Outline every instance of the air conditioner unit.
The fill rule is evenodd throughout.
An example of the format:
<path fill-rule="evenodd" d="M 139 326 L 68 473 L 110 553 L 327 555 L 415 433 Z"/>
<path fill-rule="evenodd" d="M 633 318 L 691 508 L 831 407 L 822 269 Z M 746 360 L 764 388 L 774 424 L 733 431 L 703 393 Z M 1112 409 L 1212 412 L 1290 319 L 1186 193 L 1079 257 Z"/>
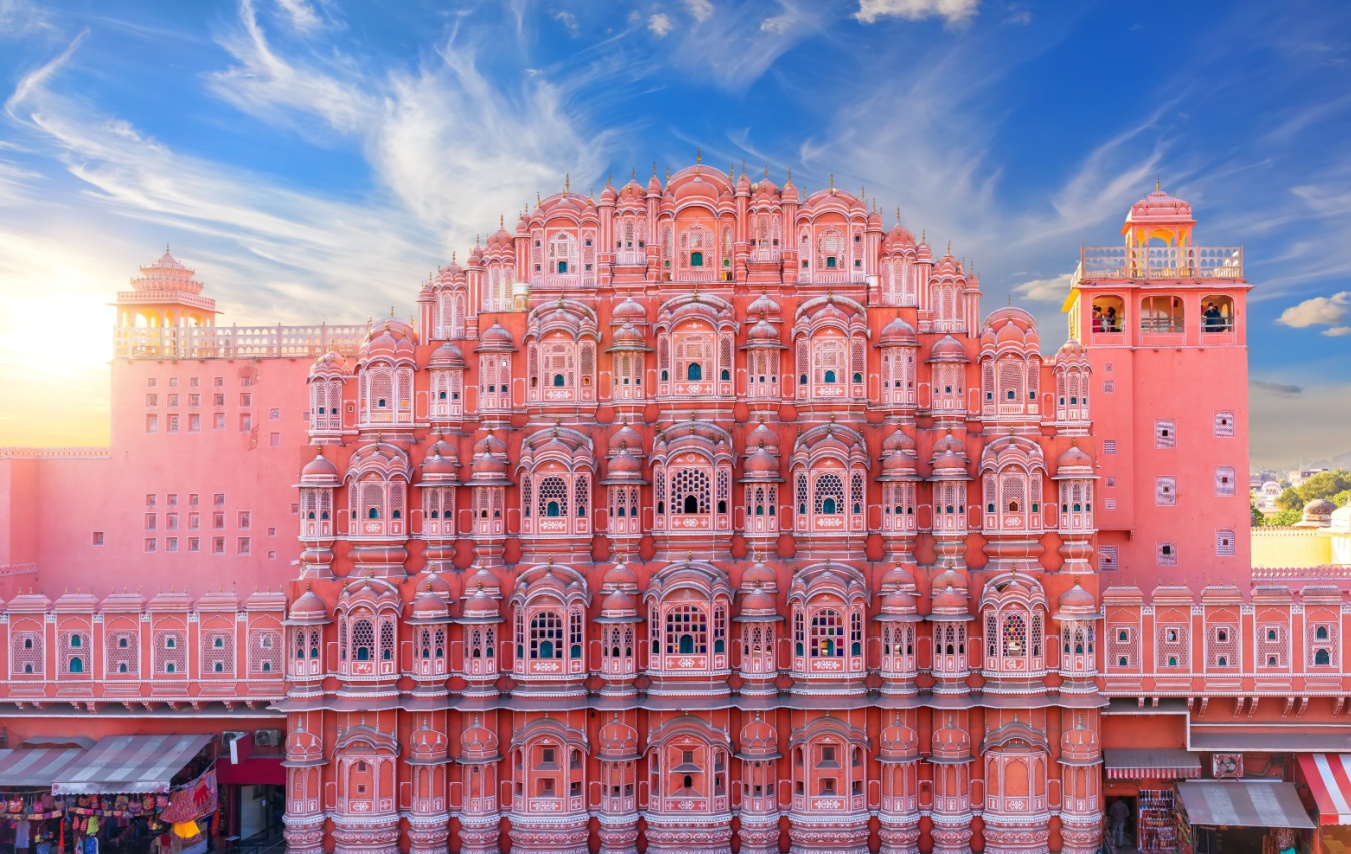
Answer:
<path fill-rule="evenodd" d="M 260 729 L 255 731 L 254 736 L 254 745 L 260 747 L 276 747 L 281 744 L 282 736 L 282 729 Z"/>

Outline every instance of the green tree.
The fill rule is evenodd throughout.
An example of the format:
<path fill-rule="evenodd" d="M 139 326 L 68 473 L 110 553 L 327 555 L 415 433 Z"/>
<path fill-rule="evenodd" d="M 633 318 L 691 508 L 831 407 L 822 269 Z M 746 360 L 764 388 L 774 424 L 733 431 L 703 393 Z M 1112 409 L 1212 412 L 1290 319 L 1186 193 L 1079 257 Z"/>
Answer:
<path fill-rule="evenodd" d="M 1277 506 L 1283 511 L 1302 511 L 1305 501 L 1295 487 L 1288 487 L 1277 497 L 1276 502 Z"/>
<path fill-rule="evenodd" d="M 1251 526 L 1256 527 L 1261 527 L 1264 523 L 1264 515 L 1255 502 L 1250 502 L 1251 522 Z"/>
<path fill-rule="evenodd" d="M 1331 499 L 1334 495 L 1351 488 L 1351 473 L 1346 470 L 1318 472 L 1306 480 L 1297 490 L 1300 497 L 1304 503 L 1319 499 Z"/>
<path fill-rule="evenodd" d="M 1351 489 L 1346 489 L 1334 495 L 1331 499 L 1338 507 L 1345 507 L 1351 500 Z"/>
<path fill-rule="evenodd" d="M 1263 526 L 1268 527 L 1286 527 L 1294 525 L 1302 520 L 1302 510 L 1281 510 L 1275 513 L 1266 515 L 1264 519 Z"/>

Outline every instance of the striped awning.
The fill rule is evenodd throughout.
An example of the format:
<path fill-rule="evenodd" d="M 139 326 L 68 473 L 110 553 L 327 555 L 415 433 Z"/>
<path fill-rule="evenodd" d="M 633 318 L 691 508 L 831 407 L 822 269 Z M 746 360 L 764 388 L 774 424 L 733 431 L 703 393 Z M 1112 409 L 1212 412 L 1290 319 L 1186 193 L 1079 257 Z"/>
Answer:
<path fill-rule="evenodd" d="M 1201 767 L 1198 755 L 1183 749 L 1155 748 L 1108 748 L 1103 751 L 1106 774 L 1109 779 L 1154 780 L 1175 780 L 1201 777 Z"/>
<path fill-rule="evenodd" d="M 171 779 L 213 739 L 213 735 L 115 736 L 103 738 L 92 748 L 79 757 L 79 761 L 59 775 L 52 782 L 52 794 L 124 794 L 169 792 Z"/>
<path fill-rule="evenodd" d="M 1319 823 L 1325 825 L 1338 825 L 1351 824 L 1351 755 L 1320 753 L 1298 755 L 1298 762 L 1316 803 L 1319 815 Z"/>
<path fill-rule="evenodd" d="M 0 788 L 49 787 L 58 776 L 74 766 L 76 760 L 87 752 L 84 747 L 22 747 L 17 749 L 0 750 Z"/>
<path fill-rule="evenodd" d="M 1278 781 L 1241 780 L 1227 781 L 1207 780 L 1178 783 L 1177 788 L 1190 824 L 1207 826 L 1311 829 L 1315 827 L 1303 806 L 1293 783 Z"/>

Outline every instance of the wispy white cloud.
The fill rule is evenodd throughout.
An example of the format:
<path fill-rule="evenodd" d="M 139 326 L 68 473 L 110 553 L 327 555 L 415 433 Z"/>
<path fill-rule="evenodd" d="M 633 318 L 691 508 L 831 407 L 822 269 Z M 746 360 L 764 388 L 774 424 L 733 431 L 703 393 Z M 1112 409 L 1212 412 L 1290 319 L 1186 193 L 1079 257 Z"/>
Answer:
<path fill-rule="evenodd" d="M 56 31 L 46 11 L 42 6 L 29 0 L 0 0 L 0 38 L 11 39 L 25 38 L 40 33 L 50 33 Z"/>
<path fill-rule="evenodd" d="M 695 19 L 701 23 L 709 19 L 713 15 L 715 10 L 713 4 L 708 0 L 684 0 L 684 5 L 687 10 Z"/>
<path fill-rule="evenodd" d="M 950 27 L 968 24 L 978 11 L 979 0 L 860 0 L 860 6 L 854 17 L 862 23 L 871 24 L 882 18 L 897 18 L 914 21 L 941 17 Z"/>
<path fill-rule="evenodd" d="M 1351 291 L 1343 291 L 1327 296 L 1312 297 L 1285 309 L 1277 319 L 1277 323 L 1294 328 L 1306 328 L 1314 326 L 1325 326 L 1330 328 L 1321 331 L 1324 336 L 1338 337 L 1351 334 L 1351 326 L 1344 324 L 1351 313 Z"/>
<path fill-rule="evenodd" d="M 648 19 L 647 27 L 657 38 L 665 38 L 672 32 L 675 27 L 673 19 L 667 13 L 659 12 L 651 15 Z"/>
<path fill-rule="evenodd" d="M 558 22 L 568 31 L 569 35 L 575 38 L 580 34 L 580 24 L 576 15 L 568 10 L 559 10 L 554 12 L 553 17 Z"/>
<path fill-rule="evenodd" d="M 314 7 L 306 0 L 276 0 L 278 8 L 282 13 L 289 24 L 295 31 L 303 35 L 310 35 L 323 27 L 323 20 Z"/>
<path fill-rule="evenodd" d="M 1014 295 L 1022 299 L 1037 302 L 1054 302 L 1058 304 L 1064 301 L 1069 292 L 1072 276 L 1070 272 L 1055 277 L 1031 280 L 1014 286 L 1011 290 Z"/>

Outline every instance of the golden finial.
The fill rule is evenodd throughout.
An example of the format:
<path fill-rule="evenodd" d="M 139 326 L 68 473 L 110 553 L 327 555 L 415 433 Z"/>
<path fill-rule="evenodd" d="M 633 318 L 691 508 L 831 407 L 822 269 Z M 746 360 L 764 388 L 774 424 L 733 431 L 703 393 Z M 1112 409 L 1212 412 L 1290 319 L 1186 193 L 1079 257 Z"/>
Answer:
<path fill-rule="evenodd" d="M 896 213 L 896 220 L 899 225 L 901 217 L 901 209 L 897 206 Z"/>
<path fill-rule="evenodd" d="M 395 306 L 391 304 L 390 311 L 390 317 L 393 318 L 395 314 Z"/>
<path fill-rule="evenodd" d="M 666 168 L 666 180 L 669 185 L 670 179 L 670 174 L 671 176 L 669 164 Z"/>
<path fill-rule="evenodd" d="M 829 179 L 829 192 L 833 195 L 835 192 L 834 181 L 834 177 L 832 172 Z"/>
<path fill-rule="evenodd" d="M 631 179 L 636 181 L 636 167 L 631 167 Z"/>
<path fill-rule="evenodd" d="M 790 167 L 787 171 L 787 184 L 792 184 L 792 173 Z"/>
<path fill-rule="evenodd" d="M 1156 191 L 1161 191 L 1160 179 L 1156 177 Z M 167 243 L 166 245 L 166 252 L 167 250 Z"/>
<path fill-rule="evenodd" d="M 653 164 L 653 174 L 655 177 L 658 173 L 658 170 L 656 161 L 654 161 Z"/>
<path fill-rule="evenodd" d="M 696 164 L 702 163 L 701 149 L 697 147 L 696 152 Z"/>
<path fill-rule="evenodd" d="M 866 187 L 863 185 L 861 185 L 860 198 L 866 200 Z"/>
<path fill-rule="evenodd" d="M 687 564 L 691 562 L 692 560 L 692 555 L 693 555 L 692 551 L 687 551 Z"/>
<path fill-rule="evenodd" d="M 612 185 L 613 177 L 612 172 L 607 175 L 607 186 L 611 186 Z"/>
<path fill-rule="evenodd" d="M 927 231 L 922 228 L 922 234 L 921 243 L 927 243 Z M 898 211 L 899 214 L 899 208 Z"/>
<path fill-rule="evenodd" d="M 499 219 L 499 226 L 504 228 L 505 220 L 504 214 L 500 214 Z"/>
<path fill-rule="evenodd" d="M 768 168 L 767 163 L 764 167 L 764 179 L 768 179 L 769 175 L 768 174 Z"/>
<path fill-rule="evenodd" d="M 950 255 L 951 253 L 951 243 L 950 239 L 947 243 L 946 255 Z"/>

